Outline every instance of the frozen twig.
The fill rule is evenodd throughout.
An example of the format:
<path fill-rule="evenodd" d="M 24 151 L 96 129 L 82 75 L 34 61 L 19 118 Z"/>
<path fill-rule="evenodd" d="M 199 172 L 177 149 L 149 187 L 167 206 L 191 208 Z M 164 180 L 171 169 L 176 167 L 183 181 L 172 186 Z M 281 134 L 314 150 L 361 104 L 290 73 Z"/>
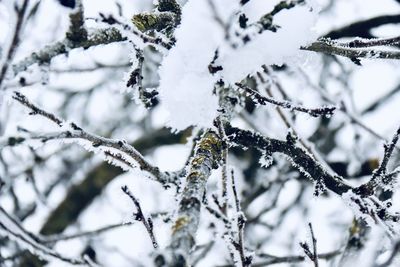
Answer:
<path fill-rule="evenodd" d="M 222 149 L 221 162 L 221 169 L 222 167 L 221 176 L 221 194 L 222 202 L 219 206 L 222 212 L 226 215 L 227 209 L 227 204 L 228 200 L 227 193 L 227 183 L 228 181 L 227 176 L 228 176 L 227 172 L 228 148 L 228 142 L 223 126 L 222 118 L 217 118 L 216 123 L 217 123 L 218 133 L 221 138 L 223 147 Z"/>
<path fill-rule="evenodd" d="M 153 228 L 153 223 L 151 217 L 147 218 L 145 217 L 141 208 L 139 200 L 132 194 L 126 185 L 121 187 L 122 191 L 132 200 L 137 210 L 137 211 L 134 215 L 135 220 L 142 222 L 146 229 L 149 235 L 152 242 L 154 249 L 158 248 L 158 244 L 154 235 Z"/>
<path fill-rule="evenodd" d="M 326 168 L 331 172 L 333 173 L 334 172 L 329 166 L 318 152 L 314 149 L 312 145 L 302 138 L 301 138 L 292 122 L 290 118 L 288 118 L 280 107 L 277 107 L 277 112 L 279 116 L 288 129 L 305 149 L 313 156 L 315 160 L 319 161 Z M 276 86 L 281 93 L 287 97 L 285 97 L 288 101 L 292 101 L 291 100 L 287 95 L 283 89 L 281 85 L 281 84 L 276 81 L 274 82 Z M 257 72 L 257 76 L 261 83 L 265 85 L 266 84 L 266 80 L 262 74 L 263 73 Z M 269 98 L 274 98 L 274 96 L 270 87 L 271 86 L 267 86 L 265 89 L 267 93 Z M 269 75 L 270 74 L 268 68 L 265 66 L 263 66 L 264 73 Z"/>
<path fill-rule="evenodd" d="M 46 46 L 37 52 L 35 52 L 21 61 L 13 65 L 14 74 L 25 70 L 30 66 L 36 63 L 39 64 L 49 63 L 51 59 L 59 55 L 66 54 L 72 49 L 78 48 L 82 48 L 86 49 L 90 47 L 118 42 L 122 42 L 127 40 L 124 32 L 132 33 L 140 38 L 145 43 L 152 44 L 156 46 L 160 46 L 168 50 L 172 47 L 172 45 L 163 41 L 161 38 L 151 36 L 141 32 L 127 24 L 120 22 L 113 18 L 115 22 L 114 25 L 104 29 L 98 29 L 90 33 L 84 34 L 83 27 L 80 27 L 81 31 L 74 30 L 70 29 L 67 33 L 65 39 Z M 81 35 L 77 34 L 79 31 Z"/>
<path fill-rule="evenodd" d="M 396 222 L 400 219 L 397 214 L 391 214 L 384 205 L 372 196 L 361 194 L 358 191 L 359 188 L 355 188 L 347 183 L 343 177 L 329 173 L 321 164 L 313 159 L 305 150 L 289 140 L 283 141 L 276 139 L 268 138 L 254 132 L 242 130 L 226 124 L 225 132 L 232 143 L 245 147 L 253 147 L 269 153 L 281 153 L 287 155 L 294 167 L 311 180 L 318 186 L 321 192 L 326 188 L 343 197 L 346 193 L 350 193 L 349 198 L 349 203 L 358 209 L 361 213 L 366 215 L 375 222 L 381 221 L 387 226 L 388 234 L 392 234 L 393 230 L 392 223 Z M 354 192 L 359 194 L 350 194 Z"/>
<path fill-rule="evenodd" d="M 344 47 L 357 48 L 362 48 L 380 46 L 392 46 L 399 45 L 400 43 L 400 36 L 396 36 L 398 37 L 384 38 L 366 39 L 358 38 L 352 41 L 348 42 L 339 43 L 339 42 L 336 44 Z"/>
<path fill-rule="evenodd" d="M 81 265 L 90 266 L 86 259 L 78 259 L 66 257 L 51 249 L 47 247 L 42 244 L 42 240 L 38 237 L 26 231 L 18 221 L 10 216 L 1 206 L 0 209 L 0 232 L 2 236 L 7 236 L 11 239 L 15 240 L 23 247 L 29 249 L 32 253 L 41 257 L 47 258 L 51 258 L 63 261 L 68 263 L 72 265 Z"/>
<path fill-rule="evenodd" d="M 384 183 L 381 185 L 391 185 L 392 179 L 395 176 L 396 172 L 387 175 L 387 166 L 396 146 L 398 141 L 400 137 L 400 126 L 396 132 L 393 136 L 391 141 L 384 145 L 384 155 L 382 160 L 378 168 L 373 172 L 372 176 L 368 182 L 364 184 L 357 188 L 357 192 L 362 195 L 371 195 L 375 193 L 376 188 L 380 182 Z"/>
<path fill-rule="evenodd" d="M 29 0 L 24 0 L 21 6 L 17 6 L 17 2 L 15 2 L 14 9 L 17 17 L 14 30 L 13 31 L 13 35 L 10 46 L 9 46 L 7 51 L 3 52 L 6 54 L 4 56 L 0 55 L 0 89 L 9 68 L 9 66 L 13 58 L 19 44 L 20 40 L 21 30 L 22 30 L 28 5 L 29 4 Z"/>
<path fill-rule="evenodd" d="M 272 11 L 262 16 L 259 20 L 252 24 L 247 27 L 250 28 L 254 28 L 256 29 L 255 33 L 260 34 L 267 30 L 269 31 L 276 32 L 279 28 L 279 26 L 273 24 L 273 19 L 275 15 L 286 9 L 290 9 L 298 5 L 303 4 L 306 2 L 303 0 L 289 0 L 287 1 L 282 1 L 275 5 Z M 245 39 L 244 40 L 248 41 L 253 37 L 248 35 L 247 35 Z"/>
<path fill-rule="evenodd" d="M 143 50 L 136 47 L 135 48 L 137 62 L 137 66 L 133 68 L 130 72 L 129 77 L 127 81 L 126 86 L 132 88 L 136 87 L 138 91 L 139 98 L 146 108 L 150 108 L 156 105 L 158 102 L 157 96 L 158 94 L 157 90 L 144 88 L 142 83 L 143 79 L 143 74 L 142 76 L 143 71 L 144 57 Z"/>
<path fill-rule="evenodd" d="M 400 51 L 396 50 L 388 50 L 372 49 L 354 48 L 349 46 L 345 46 L 342 44 L 338 45 L 336 42 L 332 41 L 323 40 L 319 40 L 307 46 L 301 48 L 301 49 L 316 52 L 320 52 L 328 54 L 346 57 L 351 59 L 366 58 L 373 59 L 377 58 L 386 59 L 396 59 L 396 60 L 400 59 Z"/>
<path fill-rule="evenodd" d="M 80 232 L 75 234 L 65 235 L 54 235 L 42 237 L 43 243 L 47 244 L 52 243 L 58 242 L 59 241 L 63 241 L 80 238 L 83 237 L 90 237 L 97 236 L 102 233 L 107 232 L 111 230 L 123 227 L 132 225 L 134 223 L 132 222 L 128 222 L 126 223 L 121 223 L 113 224 L 102 227 L 95 230 Z"/>
<path fill-rule="evenodd" d="M 233 242 L 233 244 L 235 248 L 238 252 L 239 253 L 242 267 L 246 267 L 251 265 L 252 259 L 252 257 L 248 256 L 247 257 L 245 253 L 244 240 L 244 229 L 246 221 L 246 219 L 242 211 L 240 206 L 240 202 L 237 191 L 235 181 L 234 171 L 232 169 L 231 171 L 231 178 L 233 195 L 234 195 L 236 213 L 237 219 L 238 241 L 239 242 Z"/>
<path fill-rule="evenodd" d="M 399 139 L 400 135 L 400 127 L 399 127 L 389 143 L 384 145 L 384 156 L 381 163 L 379 167 L 373 174 L 372 179 L 375 179 L 380 176 L 386 174 L 387 169 L 387 165 L 391 156 L 392 156 L 394 149 Z"/>
<path fill-rule="evenodd" d="M 307 256 L 300 255 L 296 256 L 276 256 L 268 254 L 263 254 L 258 256 L 267 258 L 267 260 L 263 261 L 261 261 L 252 265 L 254 267 L 259 267 L 273 265 L 283 263 L 298 263 L 303 262 L 306 260 Z M 340 255 L 341 251 L 332 251 L 334 252 L 324 253 L 318 254 L 318 258 L 321 259 L 328 260 L 333 258 L 336 256 Z"/>
<path fill-rule="evenodd" d="M 311 223 L 309 223 L 309 225 L 312 241 L 312 247 L 313 245 L 312 252 L 307 242 L 300 242 L 300 245 L 309 259 L 314 263 L 314 267 L 318 267 L 319 266 L 317 250 L 317 241 L 314 235 L 313 229 Z"/>
<path fill-rule="evenodd" d="M 236 85 L 247 93 L 255 99 L 258 104 L 265 105 L 268 103 L 273 104 L 273 105 L 287 109 L 301 112 L 306 113 L 314 117 L 325 116 L 331 116 L 335 110 L 337 108 L 333 106 L 329 107 L 311 108 L 307 108 L 302 106 L 296 105 L 288 101 L 281 101 L 268 97 L 263 96 L 258 92 L 252 89 L 247 86 L 240 83 L 236 83 Z"/>
<path fill-rule="evenodd" d="M 268 151 L 275 154 L 276 152 L 285 154 L 291 158 L 295 167 L 297 168 L 303 173 L 305 172 L 308 177 L 314 181 L 321 180 L 327 188 L 340 195 L 342 195 L 353 188 L 341 177 L 332 175 L 319 163 L 313 159 L 305 149 L 297 146 L 293 143 L 272 138 L 268 138 L 254 132 L 243 130 L 227 125 L 225 130 L 230 141 L 236 144 L 246 147 L 254 147 L 263 151 Z"/>
<path fill-rule="evenodd" d="M 44 110 L 32 103 L 21 93 L 15 92 L 12 99 L 14 99 L 31 110 L 30 115 L 40 115 L 50 120 L 62 128 L 66 126 L 70 129 L 54 134 L 46 134 L 37 136 L 45 141 L 53 139 L 81 139 L 89 141 L 94 148 L 103 147 L 116 149 L 126 155 L 139 165 L 140 169 L 148 172 L 154 176 L 156 180 L 163 184 L 173 183 L 175 179 L 171 177 L 168 173 L 161 172 L 159 168 L 154 166 L 150 163 L 133 147 L 125 141 L 101 137 L 87 132 L 72 122 L 68 123 L 59 118 L 55 115 Z M 128 164 L 131 168 L 133 164 L 129 164 L 126 157 L 119 153 L 116 154 L 112 153 L 116 159 L 121 160 Z M 111 155 L 109 152 L 107 155 Z"/>
<path fill-rule="evenodd" d="M 72 49 L 77 48 L 82 48 L 86 49 L 90 47 L 124 41 L 127 39 L 122 35 L 121 35 L 120 31 L 113 27 L 105 29 L 99 29 L 90 34 L 89 35 L 87 40 L 77 43 L 76 41 L 72 47 L 72 43 L 65 40 L 60 41 L 46 46 L 40 50 L 32 54 L 21 61 L 13 65 L 14 74 L 26 70 L 30 66 L 36 63 L 40 65 L 41 64 L 49 63 L 51 59 L 59 55 L 66 54 Z"/>

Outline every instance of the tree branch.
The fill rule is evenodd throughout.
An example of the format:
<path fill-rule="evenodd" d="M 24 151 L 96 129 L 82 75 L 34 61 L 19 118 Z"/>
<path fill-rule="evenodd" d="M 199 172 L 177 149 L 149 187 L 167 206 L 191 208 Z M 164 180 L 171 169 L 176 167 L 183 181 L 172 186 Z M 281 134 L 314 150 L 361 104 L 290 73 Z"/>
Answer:
<path fill-rule="evenodd" d="M 353 48 L 344 46 L 343 44 L 339 45 L 335 42 L 323 40 L 321 40 L 313 43 L 300 49 L 305 50 L 316 52 L 321 52 L 327 54 L 341 56 L 346 57 L 351 59 L 364 58 L 373 59 L 377 58 L 386 59 L 396 59 L 396 60 L 400 59 L 400 51 L 395 50 L 395 51 L 373 49 L 369 49 Z"/>
<path fill-rule="evenodd" d="M 330 107 L 310 108 L 306 108 L 302 106 L 296 105 L 288 101 L 280 101 L 270 97 L 267 97 L 263 96 L 258 92 L 240 83 L 236 83 L 235 85 L 237 86 L 253 97 L 254 97 L 257 102 L 258 103 L 262 105 L 266 105 L 266 103 L 269 103 L 279 107 L 287 109 L 301 112 L 309 114 L 309 115 L 314 117 L 323 116 L 331 116 L 336 108 L 336 107 L 332 106 Z"/>
<path fill-rule="evenodd" d="M 168 266 L 184 266 L 190 263 L 190 253 L 195 244 L 195 238 L 200 218 L 200 209 L 206 186 L 207 181 L 212 169 L 218 168 L 221 159 L 222 143 L 220 138 L 215 132 L 208 130 L 202 137 L 196 146 L 194 155 L 191 162 L 189 171 L 186 177 L 186 184 L 183 190 L 180 201 L 176 219 L 172 228 L 172 234 L 170 246 L 168 248 L 165 255 L 158 255 L 155 259 L 156 266 L 162 266 L 160 263 L 168 262 Z"/>
<path fill-rule="evenodd" d="M 22 7 L 18 7 L 16 3 L 15 3 L 14 7 L 17 18 L 13 34 L 12 40 L 7 52 L 5 52 L 4 60 L 1 60 L 2 58 L 0 53 L 0 63 L 2 63 L 0 70 L 0 90 L 2 84 L 4 80 L 10 64 L 13 58 L 19 44 L 20 40 L 20 36 L 25 17 L 25 13 L 26 13 L 29 2 L 29 0 L 24 0 L 21 6 Z"/>
<path fill-rule="evenodd" d="M 149 235 L 152 242 L 152 244 L 155 249 L 158 248 L 158 244 L 154 235 L 153 228 L 153 223 L 151 218 L 146 218 L 143 213 L 139 200 L 132 194 L 126 185 L 121 187 L 122 191 L 131 199 L 135 206 L 137 210 L 137 211 L 134 215 L 135 220 L 142 222 L 146 229 Z"/>
<path fill-rule="evenodd" d="M 129 166 L 133 167 L 134 163 L 129 163 L 129 159 L 124 156 L 127 156 L 139 165 L 140 169 L 146 171 L 155 177 L 161 184 L 166 185 L 174 182 L 177 177 L 168 173 L 161 172 L 158 167 L 156 167 L 151 164 L 133 147 L 125 141 L 106 138 L 89 133 L 85 131 L 74 123 L 67 123 L 53 114 L 46 111 L 38 107 L 32 103 L 22 94 L 18 92 L 14 92 L 13 99 L 14 99 L 31 110 L 30 115 L 39 115 L 44 117 L 55 123 L 60 127 L 70 127 L 65 131 L 51 135 L 38 136 L 45 141 L 53 139 L 81 139 L 89 141 L 94 149 L 101 147 L 112 148 L 123 153 L 122 155 L 112 153 L 107 155 L 117 157 Z M 107 153 L 111 151 L 104 151 Z"/>

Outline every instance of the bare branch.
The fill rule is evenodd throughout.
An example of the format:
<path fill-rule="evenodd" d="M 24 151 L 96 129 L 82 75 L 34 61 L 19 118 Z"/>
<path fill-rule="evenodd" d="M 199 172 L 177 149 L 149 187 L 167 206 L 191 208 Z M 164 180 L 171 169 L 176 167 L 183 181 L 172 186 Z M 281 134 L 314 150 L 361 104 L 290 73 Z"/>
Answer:
<path fill-rule="evenodd" d="M 258 92 L 240 83 L 236 83 L 236 85 L 250 95 L 254 97 L 258 104 L 265 105 L 268 103 L 287 109 L 301 112 L 306 113 L 314 117 L 325 116 L 331 116 L 336 108 L 337 107 L 329 107 L 311 108 L 307 108 L 293 104 L 293 103 L 286 101 L 279 101 L 272 98 L 263 96 Z"/>
<path fill-rule="evenodd" d="M 2 63 L 0 60 L 1 65 L 0 72 L 0 90 L 2 84 L 4 80 L 10 64 L 11 63 L 18 46 L 20 41 L 20 37 L 27 9 L 29 2 L 29 0 L 24 0 L 21 6 L 19 7 L 16 3 L 14 7 L 17 18 L 15 26 L 11 43 L 8 49 L 5 53 L 4 59 Z M 0 59 L 2 59 L 1 55 Z"/>
<path fill-rule="evenodd" d="M 321 40 L 313 43 L 300 49 L 305 50 L 316 52 L 320 52 L 328 54 L 346 57 L 352 59 L 364 58 L 371 59 L 381 58 L 382 59 L 396 59 L 396 60 L 400 59 L 400 51 L 395 50 L 391 51 L 387 50 L 369 49 L 346 47 L 342 45 L 339 45 L 335 42 L 325 40 Z"/>
<path fill-rule="evenodd" d="M 364 184 L 357 188 L 357 192 L 361 193 L 365 195 L 370 195 L 374 194 L 377 186 L 379 186 L 379 182 L 384 183 L 381 185 L 391 185 L 392 179 L 396 173 L 393 173 L 387 176 L 387 166 L 396 146 L 398 141 L 400 137 L 400 127 L 399 127 L 389 143 L 384 145 L 384 156 L 379 167 L 373 172 L 372 176 L 368 182 Z"/>
<path fill-rule="evenodd" d="M 244 215 L 241 210 L 240 203 L 240 202 L 236 188 L 235 179 L 233 170 L 231 170 L 231 178 L 233 195 L 234 195 L 235 205 L 237 216 L 238 241 L 233 243 L 240 256 L 242 267 L 246 267 L 251 265 L 252 259 L 252 257 L 246 256 L 245 252 L 244 241 L 244 229 L 246 221 L 246 219 Z"/>
<path fill-rule="evenodd" d="M 132 200 L 138 212 L 134 213 L 135 220 L 142 222 L 146 229 L 151 239 L 154 249 L 158 248 L 158 244 L 154 235 L 153 228 L 153 223 L 150 217 L 148 218 L 145 217 L 142 211 L 139 200 L 132 194 L 126 185 L 121 187 L 122 191 Z"/>
<path fill-rule="evenodd" d="M 158 167 L 156 167 L 151 164 L 133 147 L 125 141 L 106 138 L 89 133 L 85 131 L 74 123 L 66 123 L 55 115 L 44 110 L 32 103 L 22 94 L 18 92 L 14 92 L 13 99 L 14 99 L 31 110 L 30 115 L 39 115 L 44 117 L 55 123 L 60 127 L 68 126 L 70 129 L 61 133 L 39 136 L 36 138 L 43 138 L 45 141 L 53 139 L 81 139 L 89 141 L 94 148 L 101 147 L 106 147 L 115 149 L 122 152 L 128 156 L 139 165 L 140 169 L 148 172 L 154 176 L 156 180 L 164 184 L 173 183 L 176 177 L 174 178 L 167 173 L 161 172 Z M 119 156 L 118 154 L 113 156 Z M 129 166 L 133 166 L 130 163 Z"/>
<path fill-rule="evenodd" d="M 42 237 L 43 243 L 54 243 L 59 241 L 63 241 L 84 237 L 90 237 L 97 236 L 102 233 L 107 232 L 111 230 L 123 227 L 129 226 L 133 224 L 133 222 L 128 222 L 126 223 L 120 223 L 109 225 L 99 228 L 95 230 L 80 232 L 75 234 L 67 235 L 54 235 L 50 236 Z"/>
<path fill-rule="evenodd" d="M 18 221 L 10 216 L 1 206 L 0 209 L 0 232 L 4 235 L 16 240 L 22 247 L 28 248 L 39 256 L 44 257 L 49 257 L 66 262 L 72 265 L 81 265 L 90 266 L 86 259 L 79 259 L 69 258 L 64 256 L 53 250 L 48 248 L 42 244 L 40 239 L 27 231 L 26 231 Z"/>
<path fill-rule="evenodd" d="M 295 263 L 302 262 L 306 260 L 306 256 L 298 255 L 300 256 L 285 256 L 281 257 L 267 254 L 258 255 L 261 257 L 269 258 L 269 259 L 263 262 L 259 262 L 252 265 L 254 267 L 259 267 L 266 266 L 283 263 Z M 341 251 L 332 251 L 334 252 L 324 253 L 318 254 L 318 258 L 321 259 L 328 260 L 336 256 L 340 255 Z"/>

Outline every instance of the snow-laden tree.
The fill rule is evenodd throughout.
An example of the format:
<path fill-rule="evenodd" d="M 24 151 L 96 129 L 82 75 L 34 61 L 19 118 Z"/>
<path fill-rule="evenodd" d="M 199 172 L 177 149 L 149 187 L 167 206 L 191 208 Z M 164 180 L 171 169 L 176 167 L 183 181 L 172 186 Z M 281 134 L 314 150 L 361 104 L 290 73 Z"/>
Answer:
<path fill-rule="evenodd" d="M 270 266 L 398 266 L 400 262 L 397 256 L 400 246 L 399 145 L 400 37 L 400 6 L 398 0 L 268 0 L 136 0 L 93 1 L 89 0 L 0 0 L 0 266 Z"/>

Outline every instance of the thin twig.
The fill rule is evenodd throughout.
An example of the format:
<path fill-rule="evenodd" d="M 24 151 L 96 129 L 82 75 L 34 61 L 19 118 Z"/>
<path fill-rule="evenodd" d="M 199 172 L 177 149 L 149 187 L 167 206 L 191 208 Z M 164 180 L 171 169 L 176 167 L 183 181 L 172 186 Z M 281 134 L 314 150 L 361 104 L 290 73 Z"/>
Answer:
<path fill-rule="evenodd" d="M 256 263 L 251 266 L 255 267 L 259 267 L 272 265 L 276 264 L 287 263 L 295 263 L 302 262 L 306 260 L 306 256 L 301 255 L 295 256 L 281 256 L 281 257 L 268 254 L 261 254 L 263 255 L 259 255 L 259 257 L 264 257 L 268 258 L 268 260 Z M 328 260 L 336 256 L 340 255 L 341 251 L 334 251 L 332 252 L 319 254 L 318 257 L 320 259 Z"/>
<path fill-rule="evenodd" d="M 47 247 L 42 244 L 42 240 L 38 237 L 25 230 L 22 226 L 19 221 L 12 217 L 0 206 L 0 232 L 4 235 L 8 236 L 14 239 L 22 246 L 29 249 L 33 254 L 40 256 L 46 256 L 60 260 L 68 263 L 74 265 L 90 265 L 86 259 L 72 258 L 66 257 L 51 249 Z"/>
<path fill-rule="evenodd" d="M 357 117 L 349 112 L 343 105 L 340 105 L 338 110 L 342 112 L 342 114 L 343 114 L 350 119 L 352 123 L 354 123 L 377 139 L 382 140 L 388 143 L 387 139 L 368 126 Z M 307 82 L 315 91 L 319 92 L 324 100 L 331 104 L 335 104 L 332 99 L 333 98 L 324 91 L 326 90 L 322 90 L 311 82 L 309 77 L 300 69 L 299 68 L 299 73 L 304 77 Z M 397 149 L 400 150 L 400 146 L 396 146 Z"/>
<path fill-rule="evenodd" d="M 2 84 L 4 80 L 8 69 L 10 65 L 18 46 L 20 41 L 20 36 L 25 17 L 25 13 L 26 13 L 29 2 L 29 0 L 24 0 L 21 6 L 22 7 L 18 7 L 16 3 L 15 3 L 14 7 L 17 18 L 13 34 L 12 40 L 7 52 L 6 52 L 3 63 L 0 70 L 0 90 Z"/>
<path fill-rule="evenodd" d="M 300 137 L 300 136 L 293 124 L 293 123 L 284 113 L 280 107 L 277 107 L 277 112 L 279 116 L 288 129 L 294 134 L 294 136 L 300 143 L 310 154 L 316 160 L 323 164 L 325 168 L 327 168 L 330 172 L 335 173 L 329 165 L 322 157 L 307 141 Z M 275 84 L 278 89 L 281 93 L 286 94 L 281 85 L 276 81 L 275 80 Z M 263 76 L 258 71 L 257 76 L 264 85 L 266 82 Z M 270 87 L 266 87 L 266 91 L 269 97 L 273 98 L 274 96 L 273 95 Z M 266 74 L 270 74 L 266 66 L 263 66 L 263 69 Z M 287 100 L 291 101 L 290 99 L 286 98 Z"/>
<path fill-rule="evenodd" d="M 384 155 L 382 160 L 379 166 L 375 171 L 374 169 L 372 176 L 369 181 L 365 184 L 361 185 L 358 189 L 361 189 L 361 192 L 368 192 L 368 194 L 373 194 L 375 190 L 376 187 L 378 186 L 379 182 L 383 182 L 384 185 L 389 185 L 392 181 L 393 175 L 386 176 L 387 168 L 387 166 L 396 146 L 398 141 L 400 137 L 400 127 L 399 127 L 389 143 L 385 144 L 384 145 Z M 365 189 L 367 190 L 362 190 Z"/>
<path fill-rule="evenodd" d="M 380 46 L 390 46 L 399 45 L 400 43 L 400 36 L 396 36 L 398 37 L 385 38 L 367 39 L 358 38 L 354 40 L 347 42 L 335 42 L 335 46 L 336 45 L 344 47 L 357 48 L 362 48 Z"/>
<path fill-rule="evenodd" d="M 331 116 L 335 110 L 337 108 L 333 106 L 329 107 L 311 108 L 306 108 L 302 106 L 296 105 L 288 101 L 281 101 L 271 98 L 263 96 L 258 92 L 240 83 L 236 83 L 237 86 L 246 92 L 250 95 L 254 97 L 258 104 L 265 105 L 268 103 L 287 109 L 306 113 L 314 117 L 325 116 Z"/>
<path fill-rule="evenodd" d="M 158 248 L 158 244 L 154 235 L 153 228 L 153 223 L 151 218 L 146 218 L 143 213 L 140 204 L 139 200 L 133 195 L 126 185 L 121 187 L 122 191 L 132 200 L 138 212 L 134 213 L 135 220 L 142 222 L 146 229 L 149 235 L 152 242 L 152 244 L 155 249 Z"/>
<path fill-rule="evenodd" d="M 318 262 L 317 245 L 317 239 L 315 237 L 314 232 L 312 226 L 311 222 L 310 224 L 309 222 L 309 226 L 312 239 L 313 249 L 313 255 L 315 266 L 316 267 L 318 267 Z"/>
<path fill-rule="evenodd" d="M 245 267 L 250 266 L 252 258 L 251 257 L 247 257 L 245 253 L 244 242 L 244 229 L 246 221 L 246 219 L 240 208 L 240 202 L 237 191 L 235 182 L 235 178 L 233 168 L 231 171 L 231 179 L 233 195 L 234 195 L 235 204 L 237 220 L 238 238 L 238 243 L 234 242 L 233 244 L 236 249 L 239 253 L 241 261 L 242 267 Z"/>
<path fill-rule="evenodd" d="M 300 49 L 305 50 L 316 52 L 320 52 L 328 54 L 346 57 L 351 59 L 364 58 L 374 59 L 378 58 L 385 59 L 393 59 L 400 60 L 400 51 L 393 50 L 393 51 L 389 50 L 369 49 L 356 48 L 346 47 L 342 45 L 338 45 L 334 42 L 328 42 L 324 40 L 320 40 L 313 43 Z"/>
<path fill-rule="evenodd" d="M 13 99 L 14 99 L 31 110 L 30 115 L 39 115 L 44 117 L 55 123 L 60 127 L 66 126 L 70 129 L 56 134 L 51 134 L 40 136 L 46 141 L 52 139 L 81 139 L 89 141 L 94 148 L 99 147 L 103 147 L 112 148 L 125 154 L 139 165 L 140 169 L 148 172 L 154 176 L 160 183 L 164 184 L 173 183 L 174 178 L 167 173 L 161 172 L 159 168 L 154 166 L 150 163 L 133 147 L 125 141 L 101 137 L 87 132 L 73 122 L 69 123 L 65 122 L 55 115 L 40 108 L 28 100 L 22 93 L 14 92 Z M 121 154 L 117 154 L 111 153 L 119 160 L 124 160 L 125 164 L 127 159 Z M 132 163 L 127 165 L 132 166 Z"/>
<path fill-rule="evenodd" d="M 223 123 L 221 118 L 217 118 L 216 122 L 218 127 L 218 133 L 222 141 L 222 147 L 223 145 L 221 159 L 222 177 L 221 182 L 222 186 L 221 191 L 221 197 L 222 199 L 220 207 L 222 212 L 226 215 L 227 209 L 227 200 L 228 202 L 227 193 L 227 184 L 228 180 L 227 176 L 228 176 L 227 170 L 228 150 L 228 141 L 223 127 Z"/>
<path fill-rule="evenodd" d="M 309 225 L 312 241 L 313 250 L 312 252 L 307 242 L 300 242 L 300 245 L 304 251 L 307 257 L 314 263 L 314 267 L 318 267 L 319 266 L 318 262 L 317 245 L 317 241 L 314 235 L 314 234 L 311 223 L 309 223 Z"/>
<path fill-rule="evenodd" d="M 74 234 L 68 235 L 57 235 L 42 237 L 43 243 L 47 244 L 50 243 L 54 243 L 60 241 L 64 241 L 78 238 L 85 237 L 97 236 L 102 233 L 105 232 L 118 228 L 119 228 L 132 225 L 135 222 L 128 222 L 126 223 L 120 223 L 109 225 L 96 229 L 97 230 L 86 231 Z"/>

